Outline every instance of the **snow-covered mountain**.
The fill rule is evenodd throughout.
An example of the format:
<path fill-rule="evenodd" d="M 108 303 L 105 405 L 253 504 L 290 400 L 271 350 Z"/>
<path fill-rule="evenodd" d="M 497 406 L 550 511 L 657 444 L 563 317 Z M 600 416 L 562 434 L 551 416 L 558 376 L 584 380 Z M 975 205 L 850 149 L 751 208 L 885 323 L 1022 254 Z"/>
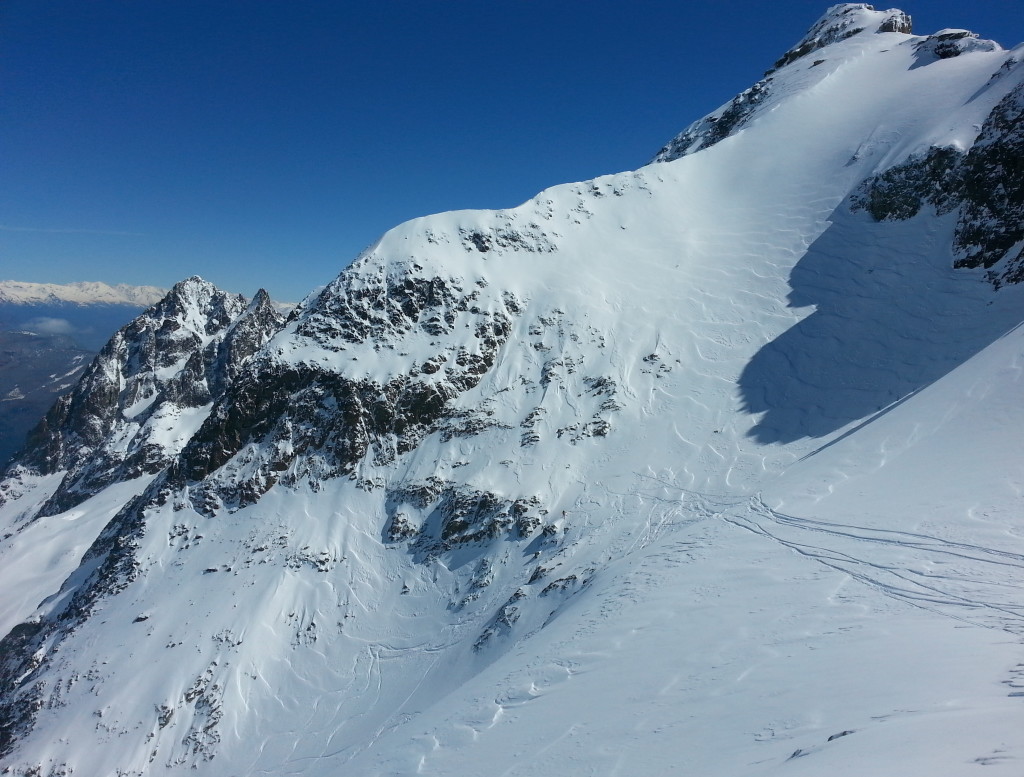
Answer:
<path fill-rule="evenodd" d="M 38 284 L 0 281 L 0 465 L 6 464 L 12 456 L 24 448 L 26 436 L 56 400 L 67 393 L 82 376 L 95 355 L 117 330 L 133 321 L 144 310 L 161 302 L 169 292 L 164 289 L 118 285 L 112 287 L 102 283 Z M 282 315 L 289 313 L 296 305 L 272 301 L 268 302 Z"/>
<path fill-rule="evenodd" d="M 917 37 L 905 13 L 837 4 L 754 87 L 684 131 L 641 170 L 550 188 L 514 210 L 441 213 L 398 226 L 283 322 L 261 296 L 248 305 L 193 277 L 112 340 L 72 394 L 52 410 L 1 485 L 0 753 L 11 774 L 405 775 L 662 774 L 750 775 L 1019 774 L 1024 753 L 1024 572 L 1022 351 L 1024 46 L 1010 51 L 956 29 Z"/>
<path fill-rule="evenodd" d="M 67 303 L 77 305 L 127 305 L 147 308 L 166 296 L 167 290 L 152 286 L 134 286 L 126 284 L 117 284 L 113 286 L 100 282 L 80 282 L 65 284 L 43 284 L 8 280 L 0 282 L 0 303 L 26 305 Z"/>

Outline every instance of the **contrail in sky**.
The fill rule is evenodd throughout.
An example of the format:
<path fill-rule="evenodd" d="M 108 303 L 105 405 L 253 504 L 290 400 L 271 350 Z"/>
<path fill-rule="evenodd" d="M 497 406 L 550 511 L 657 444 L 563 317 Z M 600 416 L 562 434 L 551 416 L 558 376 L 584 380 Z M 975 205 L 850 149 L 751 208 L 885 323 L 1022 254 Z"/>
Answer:
<path fill-rule="evenodd" d="M 124 231 L 85 229 L 48 228 L 18 227 L 0 224 L 0 231 L 15 232 L 25 232 L 59 234 L 84 234 L 118 236 L 145 236 L 145 233 Z"/>

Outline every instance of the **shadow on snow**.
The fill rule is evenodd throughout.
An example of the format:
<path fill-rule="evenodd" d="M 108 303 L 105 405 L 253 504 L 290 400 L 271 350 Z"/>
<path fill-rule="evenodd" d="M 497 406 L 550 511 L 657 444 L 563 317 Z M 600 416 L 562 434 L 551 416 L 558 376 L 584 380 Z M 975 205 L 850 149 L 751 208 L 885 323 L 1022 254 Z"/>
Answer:
<path fill-rule="evenodd" d="M 743 370 L 739 382 L 746 412 L 764 415 L 749 434 L 759 442 L 768 443 L 822 437 L 876 413 L 932 383 L 990 344 L 1022 320 L 1019 287 L 995 292 L 978 271 L 953 270 L 950 249 L 955 214 L 938 219 L 929 212 L 904 222 L 873 222 L 866 213 L 851 214 L 844 204 L 833 213 L 833 223 L 812 245 L 791 271 L 789 307 L 815 306 L 814 312 L 761 349 Z"/>

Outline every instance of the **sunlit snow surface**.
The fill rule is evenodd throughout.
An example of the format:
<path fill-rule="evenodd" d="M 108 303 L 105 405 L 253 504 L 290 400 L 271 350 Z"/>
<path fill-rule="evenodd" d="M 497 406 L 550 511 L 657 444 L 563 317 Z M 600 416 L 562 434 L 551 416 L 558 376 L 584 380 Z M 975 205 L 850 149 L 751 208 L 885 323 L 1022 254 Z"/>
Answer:
<path fill-rule="evenodd" d="M 539 496 L 552 533 L 518 541 L 506 538 L 421 559 L 405 545 L 384 543 L 383 492 L 347 479 L 271 490 L 255 505 L 206 519 L 174 500 L 149 510 L 138 556 L 145 573 L 61 643 L 53 699 L 9 762 L 16 768 L 74 766 L 74 774 L 325 775 L 963 775 L 1024 773 L 1024 442 L 1022 293 L 1014 287 L 995 294 L 979 273 L 950 270 L 952 221 L 924 214 L 908 222 L 877 224 L 841 204 L 858 181 L 934 143 L 970 143 L 984 117 L 1021 76 L 988 82 L 1011 53 L 985 50 L 911 69 L 913 38 L 892 33 L 856 36 L 779 71 L 774 101 L 742 132 L 692 156 L 587 183 L 554 187 L 514 211 L 449 213 L 409 222 L 388 233 L 351 272 L 420 265 L 420 272 L 514 293 L 526 306 L 488 375 L 456 402 L 468 409 L 487 402 L 497 425 L 481 434 L 443 441 L 437 433 L 389 466 L 365 463 L 358 478 L 391 486 L 436 476 L 515 497 Z M 20 593 L 3 612 L 13 622 L 31 615 L 23 600 L 53 595 L 102 525 L 101 500 L 122 504 L 136 484 L 124 484 L 82 505 L 80 535 L 70 513 L 47 518 L 6 541 L 39 545 L 30 555 L 4 558 L 3 580 Z M 315 363 L 350 376 L 386 379 L 433 355 L 430 336 L 417 330 L 378 353 L 369 344 L 331 351 L 301 337 L 292 323 L 263 349 L 267 360 Z M 620 387 L 607 436 L 578 439 L 556 433 L 592 414 L 581 378 L 608 375 Z M 500 236 L 503 230 L 521 236 L 518 245 L 482 252 L 467 246 L 467 235 Z M 506 607 L 516 608 L 511 624 L 479 639 Z M 539 441 L 523 445 L 524 423 L 537 407 L 533 429 Z M 32 569 L 54 568 L 49 589 Z"/>

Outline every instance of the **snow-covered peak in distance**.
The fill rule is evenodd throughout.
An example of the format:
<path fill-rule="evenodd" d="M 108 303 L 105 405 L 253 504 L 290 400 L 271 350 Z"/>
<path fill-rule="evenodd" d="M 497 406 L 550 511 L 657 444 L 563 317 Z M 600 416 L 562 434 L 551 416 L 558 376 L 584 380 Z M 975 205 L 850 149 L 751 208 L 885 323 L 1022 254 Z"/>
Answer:
<path fill-rule="evenodd" d="M 715 144 L 741 130 L 795 93 L 802 93 L 828 78 L 845 63 L 870 52 L 887 53 L 909 47 L 914 55 L 912 66 L 920 66 L 939 59 L 956 57 L 963 53 L 1003 51 L 996 42 L 979 40 L 974 33 L 947 29 L 928 36 L 913 35 L 911 16 L 899 10 L 876 11 L 870 4 L 848 3 L 833 6 L 814 24 L 803 38 L 776 61 L 765 77 L 707 116 L 694 122 L 663 147 L 654 158 L 655 162 L 670 161 Z M 829 53 L 811 55 L 827 47 Z M 857 88 L 871 88 L 866 83 Z"/>
<path fill-rule="evenodd" d="M 398 225 L 285 322 L 269 320 L 258 301 L 220 317 L 215 293 L 191 278 L 117 338 L 70 400 L 2 485 L 0 560 L 0 766 L 15 774 L 268 775 L 699 774 L 711 777 L 894 774 L 1017 776 L 1023 758 L 1024 548 L 1020 367 L 1023 286 L 1001 270 L 1019 253 L 1021 183 L 1016 177 L 1024 80 L 1017 53 L 973 45 L 925 52 L 927 37 L 842 25 L 876 13 L 861 4 L 832 8 L 813 52 L 777 68 L 750 117 L 719 137 L 640 170 L 550 188 L 515 209 L 442 213 Z M 88 451 L 96 467 L 77 471 L 75 450 Z"/>
<path fill-rule="evenodd" d="M 79 305 L 130 305 L 142 307 L 148 307 L 163 298 L 167 290 L 152 286 L 134 286 L 126 284 L 109 285 L 101 282 L 82 282 L 66 284 L 48 284 L 13 281 L 0 281 L 0 303 L 28 305 L 69 303 Z"/>

